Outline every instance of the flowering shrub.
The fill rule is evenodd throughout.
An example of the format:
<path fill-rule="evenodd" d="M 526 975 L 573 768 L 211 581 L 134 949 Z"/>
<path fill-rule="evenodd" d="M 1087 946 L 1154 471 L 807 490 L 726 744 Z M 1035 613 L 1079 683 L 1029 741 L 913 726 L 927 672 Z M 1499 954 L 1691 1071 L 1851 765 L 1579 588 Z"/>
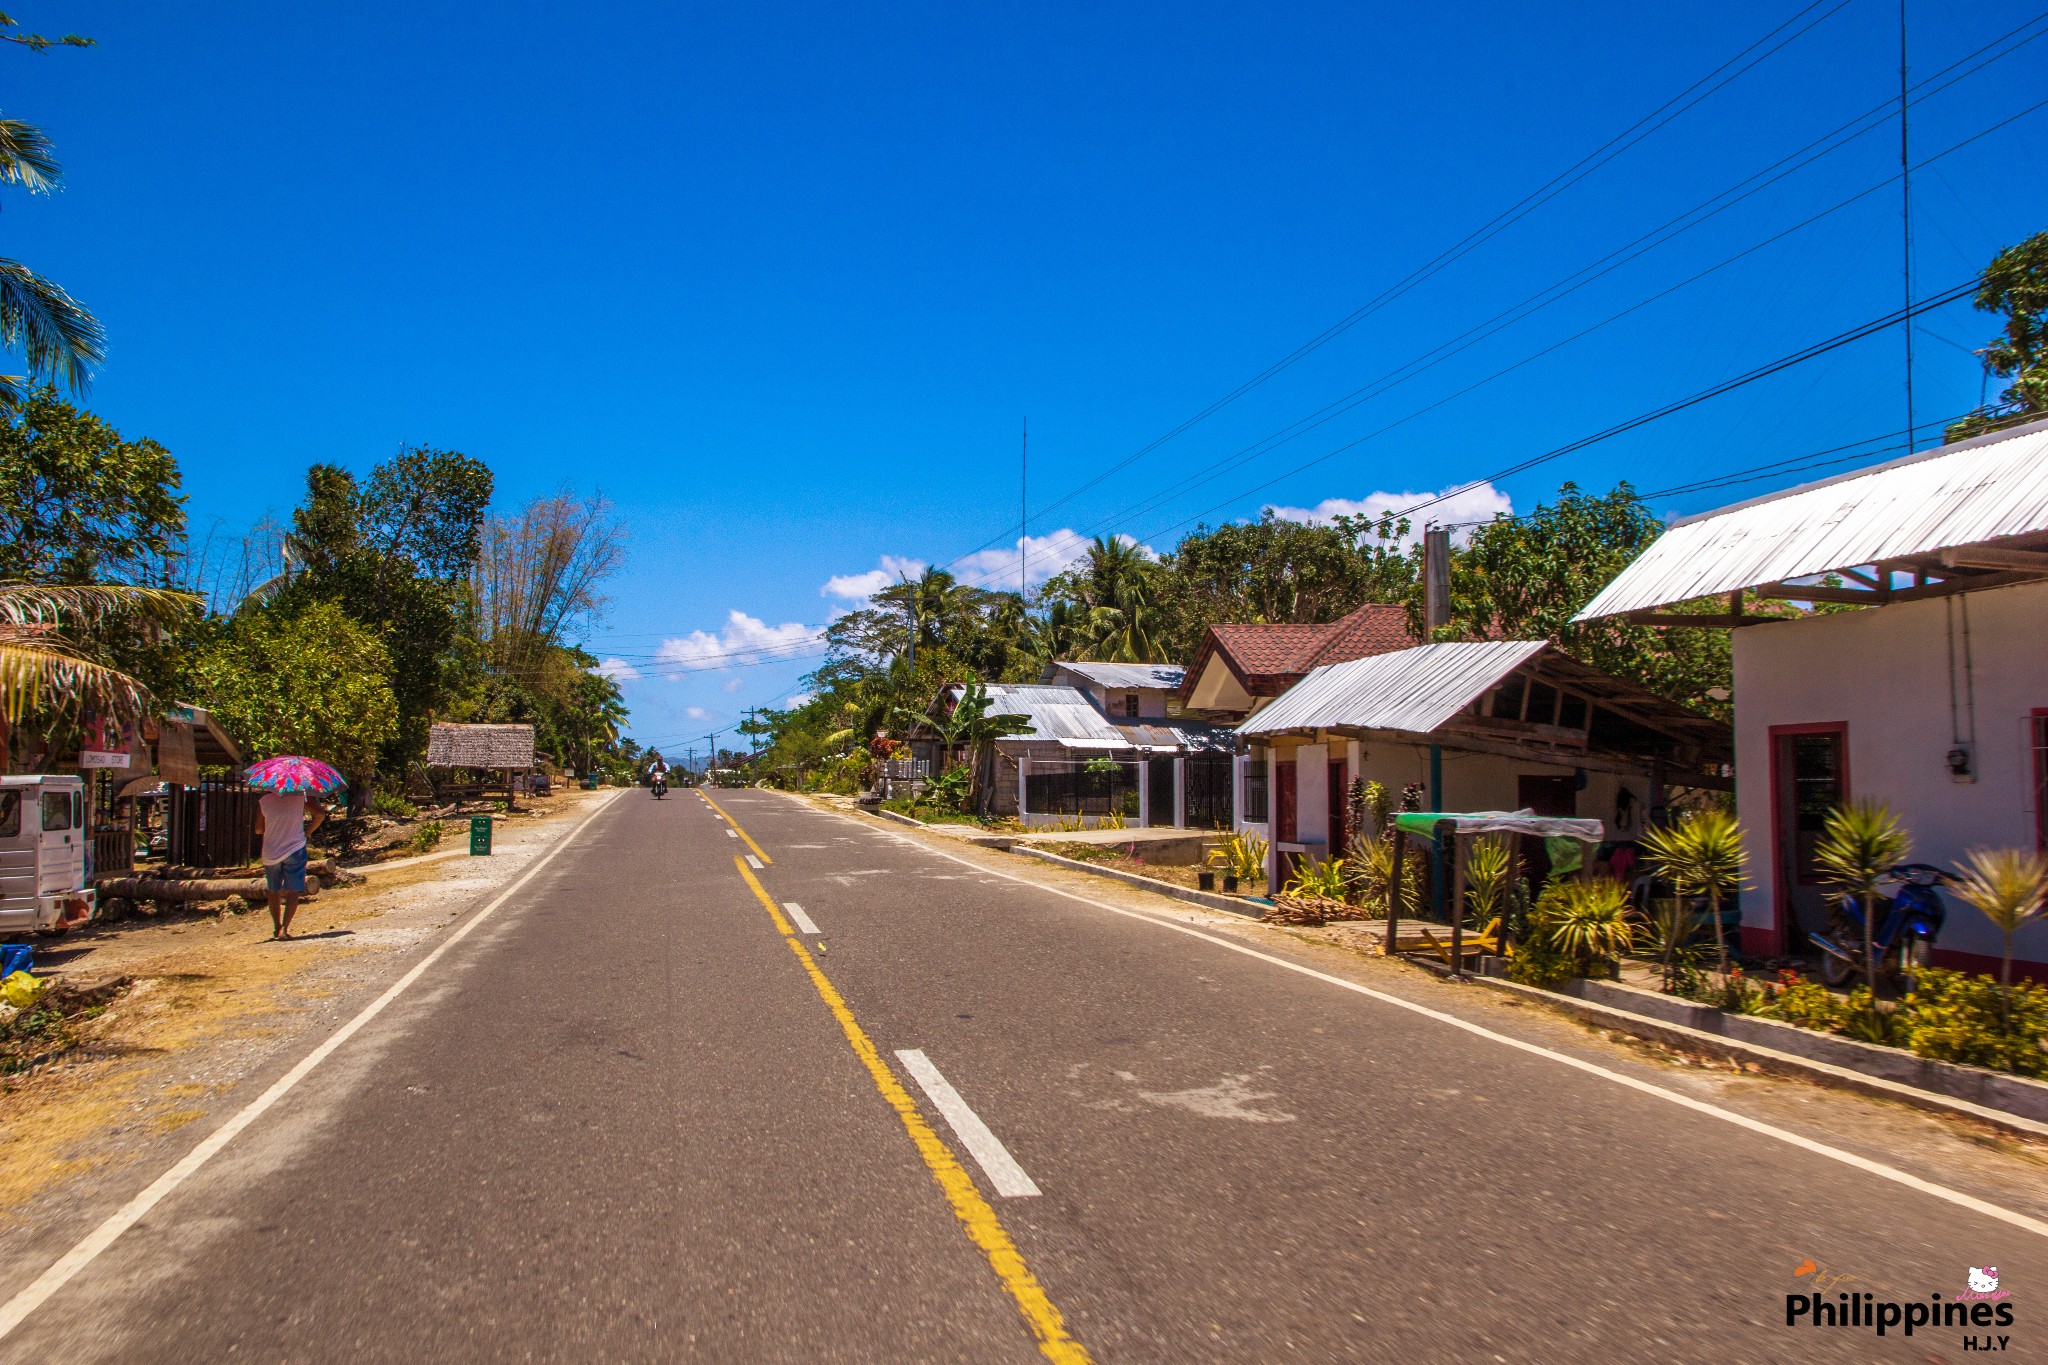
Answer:
<path fill-rule="evenodd" d="M 2001 1028 L 2002 995 L 1998 982 L 1991 977 L 1934 969 L 1922 971 L 1900 1010 L 1906 1045 L 1921 1057 L 1998 1069 L 2035 1077 L 2048 1075 L 2048 1054 L 2041 1045 L 2048 1036 L 2048 988 L 2022 982 L 2011 989 L 2011 1029 Z"/>

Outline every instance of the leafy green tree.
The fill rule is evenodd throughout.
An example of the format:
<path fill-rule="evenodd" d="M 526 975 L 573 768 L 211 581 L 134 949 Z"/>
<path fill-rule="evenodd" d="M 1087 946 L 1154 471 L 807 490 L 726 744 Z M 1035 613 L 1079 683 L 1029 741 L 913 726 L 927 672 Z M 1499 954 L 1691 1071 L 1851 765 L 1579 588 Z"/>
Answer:
<path fill-rule="evenodd" d="M 1947 428 L 1946 439 L 1952 442 L 1985 432 L 2036 420 L 2048 413 L 2048 231 L 2044 231 L 1998 253 L 1984 272 L 1974 303 L 1980 311 L 2005 314 L 2005 334 L 1978 352 L 1987 374 L 2014 381 L 2001 394 L 1999 404 L 1968 415 Z"/>
<path fill-rule="evenodd" d="M 334 602 L 313 602 L 291 611 L 270 605 L 241 613 L 195 663 L 194 674 L 202 700 L 257 758 L 295 752 L 330 762 L 357 784 L 366 783 L 375 772 L 378 750 L 398 729 L 399 709 L 388 680 L 391 659 L 377 633 L 352 619 Z"/>
<path fill-rule="evenodd" d="M 52 385 L 36 388 L 15 413 L 0 412 L 0 580 L 80 584 L 115 578 L 135 580 L 159 574 L 182 540 L 186 526 L 179 468 L 167 449 L 149 438 L 131 441 L 102 419 L 59 398 Z"/>
<path fill-rule="evenodd" d="M 416 448 L 376 466 L 365 483 L 334 465 L 314 465 L 308 472 L 308 499 L 294 514 L 289 552 L 302 569 L 277 596 L 289 608 L 311 601 L 334 602 L 351 618 L 375 630 L 387 649 L 390 687 L 398 705 L 398 725 L 387 741 L 385 760 L 398 768 L 423 754 L 431 719 L 453 699 L 466 670 L 482 666 L 474 653 L 463 655 L 470 574 L 479 554 L 485 510 L 492 492 L 492 474 L 481 462 L 460 453 Z"/>
<path fill-rule="evenodd" d="M 1477 528 L 1464 548 L 1454 549 L 1451 560 L 1451 619 L 1440 639 L 1549 639 L 1586 664 L 1632 680 L 1651 691 L 1711 714 L 1727 715 L 1732 669 L 1728 632 L 1717 630 L 1665 630 L 1614 619 L 1575 625 L 1571 618 L 1660 535 L 1664 526 L 1627 482 L 1603 496 L 1587 494 L 1568 481 L 1553 502 L 1520 517 L 1502 516 Z M 1419 634 L 1422 624 L 1421 584 L 1418 579 L 1409 596 L 1410 621 Z"/>
<path fill-rule="evenodd" d="M 1164 560 L 1158 597 L 1167 621 L 1160 632 L 1165 656 L 1184 662 L 1191 658 L 1208 626 L 1219 623 L 1323 623 L 1333 621 L 1368 603 L 1404 603 L 1416 578 L 1415 564 L 1400 545 L 1409 528 L 1406 522 L 1339 517 L 1329 524 L 1312 525 L 1279 518 L 1269 508 L 1257 522 L 1198 528 L 1183 539 Z"/>

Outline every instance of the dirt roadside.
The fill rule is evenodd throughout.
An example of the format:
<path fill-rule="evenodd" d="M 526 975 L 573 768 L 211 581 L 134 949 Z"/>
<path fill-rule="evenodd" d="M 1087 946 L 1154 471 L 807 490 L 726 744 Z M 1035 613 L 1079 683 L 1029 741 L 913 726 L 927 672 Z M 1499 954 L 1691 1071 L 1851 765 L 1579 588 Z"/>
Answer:
<path fill-rule="evenodd" d="M 45 1066 L 0 1082 L 0 1229 L 17 1245 L 80 1217 L 106 1200 L 106 1178 L 141 1161 L 169 1161 L 193 1140 L 180 1131 L 216 1116 L 230 1092 L 281 1055 L 300 1050 L 345 1019 L 344 1007 L 403 972 L 416 954 L 560 841 L 615 792 L 578 790 L 535 801 L 497 823 L 492 857 L 448 856 L 371 869 L 363 885 L 330 888 L 299 908 L 292 940 L 273 943 L 265 911 L 125 920 L 37 947 L 38 970 L 77 983 L 127 976 L 135 983 L 83 1029 L 83 1045 Z"/>
<path fill-rule="evenodd" d="M 1579 1056 L 1681 1093 L 2039 1218 L 2048 1219 L 2048 1147 L 1957 1118 L 1793 1079 L 1752 1073 L 1591 1028 L 1570 1017 L 1468 984 L 1452 983 L 1417 965 L 1382 957 L 1360 927 L 1341 923 L 1313 929 L 1265 924 L 1244 916 L 1211 910 L 1112 880 L 969 843 L 939 830 L 915 829 L 868 814 L 846 799 L 789 794 L 793 798 L 1004 874 L 1200 930 L 1557 1051 Z"/>

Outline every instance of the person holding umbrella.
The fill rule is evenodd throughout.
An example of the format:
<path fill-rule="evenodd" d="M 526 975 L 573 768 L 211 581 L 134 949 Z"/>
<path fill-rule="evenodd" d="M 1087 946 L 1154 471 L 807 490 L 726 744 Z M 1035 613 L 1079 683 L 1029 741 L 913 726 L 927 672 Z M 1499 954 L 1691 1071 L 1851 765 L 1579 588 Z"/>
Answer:
<path fill-rule="evenodd" d="M 261 858 L 265 872 L 267 905 L 273 921 L 273 940 L 289 939 L 292 920 L 305 887 L 308 835 L 326 819 L 325 807 L 315 804 L 308 810 L 308 793 L 341 790 L 346 784 L 337 770 L 317 760 L 298 756 L 280 756 L 251 765 L 247 777 L 248 784 L 263 790 L 256 827 L 263 840 Z"/>

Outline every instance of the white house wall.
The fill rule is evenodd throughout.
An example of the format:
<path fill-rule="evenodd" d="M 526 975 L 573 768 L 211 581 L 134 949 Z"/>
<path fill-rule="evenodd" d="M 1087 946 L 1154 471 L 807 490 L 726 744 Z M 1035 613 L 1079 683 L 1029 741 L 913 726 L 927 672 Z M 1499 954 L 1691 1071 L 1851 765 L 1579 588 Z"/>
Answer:
<path fill-rule="evenodd" d="M 1747 839 L 1754 890 L 1743 898 L 1745 942 L 1762 945 L 1775 928 L 1776 870 L 1771 781 L 1771 727 L 1846 722 L 1847 789 L 1850 797 L 1880 799 L 1897 812 L 1913 837 L 1912 859 L 1952 868 L 1970 847 L 2037 847 L 2026 717 L 2048 704 L 2048 583 L 2027 585 L 1743 628 L 1733 633 L 1739 815 Z M 1948 896 L 1949 916 L 1937 943 L 1937 962 L 1951 952 L 1975 956 L 1956 964 L 1981 969 L 2000 952 L 2000 937 L 1980 915 Z M 1949 612 L 1956 613 L 1956 707 L 1966 739 L 1974 691 L 1976 782 L 1953 782 L 1945 759 L 1955 740 L 1951 725 Z M 2016 957 L 2048 963 L 2048 924 L 2036 923 L 2016 938 Z M 1964 676 L 1962 627 L 1967 612 L 1970 668 Z"/>

